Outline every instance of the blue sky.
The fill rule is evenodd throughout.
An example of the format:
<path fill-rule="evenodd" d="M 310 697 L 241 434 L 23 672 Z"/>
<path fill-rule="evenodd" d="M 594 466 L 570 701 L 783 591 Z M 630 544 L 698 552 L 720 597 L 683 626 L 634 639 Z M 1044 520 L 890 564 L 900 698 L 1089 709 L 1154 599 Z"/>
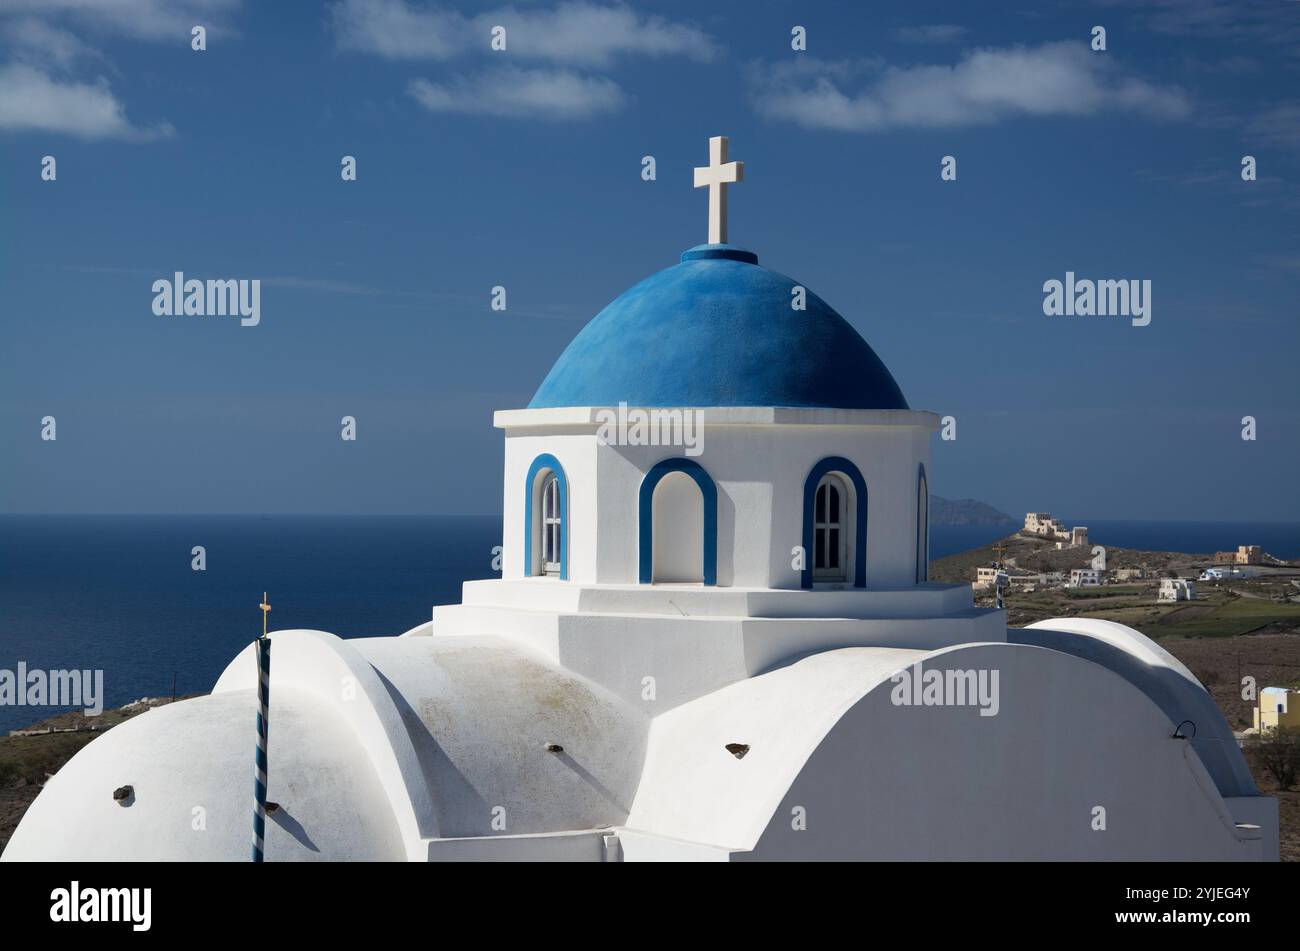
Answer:
<path fill-rule="evenodd" d="M 706 197 L 691 188 L 691 167 L 706 164 L 708 135 L 727 134 L 747 176 L 731 193 L 731 238 L 832 303 L 882 355 L 912 406 L 957 417 L 957 441 L 934 443 L 934 492 L 985 500 L 1013 513 L 1045 509 L 1081 518 L 1300 519 L 1300 386 L 1300 2 L 1156 2 L 1088 4 L 544 3 L 453 5 L 397 0 L 258 4 L 231 0 L 0 0 L 0 276 L 5 291 L 0 376 L 0 512 L 499 512 L 501 441 L 491 410 L 523 406 L 572 335 L 611 298 L 705 238 Z M 261 323 L 154 316 L 152 282 L 180 270 L 190 277 L 261 279 Z M 1070 270 L 1082 277 L 1152 280 L 1152 322 L 1044 316 L 1042 284 Z M 339 440 L 341 416 L 358 419 L 357 442 Z M 491 287 L 508 287 L 507 312 L 489 309 Z M 340 180 L 341 156 L 357 157 L 358 181 Z M 942 156 L 957 157 L 958 181 L 940 181 Z M 1241 181 L 1241 156 L 1257 157 L 1258 181 Z M 489 30 L 506 26 L 507 51 L 491 52 Z M 1088 48 L 1093 25 L 1107 28 L 1107 51 Z M 807 52 L 790 49 L 792 26 L 807 27 Z M 1258 440 L 1240 439 L 1242 416 L 1258 419 Z M 57 418 L 58 441 L 39 439 L 45 415 Z M 207 50 L 190 49 L 193 25 L 206 25 Z M 40 180 L 44 155 L 57 158 L 57 181 Z M 645 154 L 656 156 L 657 181 L 640 179 Z"/>

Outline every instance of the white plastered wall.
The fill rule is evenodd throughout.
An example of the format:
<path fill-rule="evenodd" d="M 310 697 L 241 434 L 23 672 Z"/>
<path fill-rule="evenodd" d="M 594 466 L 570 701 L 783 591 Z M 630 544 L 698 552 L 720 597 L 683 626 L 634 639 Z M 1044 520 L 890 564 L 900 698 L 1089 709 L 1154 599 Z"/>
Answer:
<path fill-rule="evenodd" d="M 702 453 L 688 457 L 683 447 L 606 445 L 596 438 L 596 423 L 569 421 L 594 409 L 558 411 L 532 410 L 498 414 L 498 425 L 506 429 L 503 578 L 523 577 L 526 474 L 534 459 L 543 452 L 557 456 L 566 471 L 569 495 L 569 580 L 583 583 L 634 584 L 639 580 L 638 493 L 646 473 L 663 458 L 687 457 L 702 465 L 718 488 L 718 585 L 757 588 L 799 588 L 801 575 L 793 565 L 792 549 L 803 542 L 803 485 L 812 467 L 826 456 L 843 456 L 858 466 L 868 488 L 867 586 L 874 587 L 906 586 L 915 583 L 918 466 L 925 464 L 929 476 L 929 437 L 934 428 L 933 414 L 835 411 L 767 411 L 769 422 L 753 421 L 761 411 L 704 410 Z"/>

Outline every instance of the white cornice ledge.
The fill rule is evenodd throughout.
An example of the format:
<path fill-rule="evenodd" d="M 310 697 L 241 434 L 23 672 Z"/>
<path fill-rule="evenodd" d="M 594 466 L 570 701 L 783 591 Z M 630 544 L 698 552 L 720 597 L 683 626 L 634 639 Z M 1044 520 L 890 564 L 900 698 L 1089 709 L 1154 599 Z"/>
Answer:
<path fill-rule="evenodd" d="M 929 411 L 907 410 L 876 410 L 774 407 L 674 407 L 668 408 L 646 407 L 627 407 L 624 411 L 638 410 L 699 411 L 705 425 L 750 426 L 796 425 L 800 426 L 919 427 L 931 432 L 939 430 L 941 417 Z M 550 408 L 499 410 L 494 413 L 494 427 L 508 430 L 567 428 L 597 428 L 611 418 L 617 419 L 618 407 L 562 407 Z"/>

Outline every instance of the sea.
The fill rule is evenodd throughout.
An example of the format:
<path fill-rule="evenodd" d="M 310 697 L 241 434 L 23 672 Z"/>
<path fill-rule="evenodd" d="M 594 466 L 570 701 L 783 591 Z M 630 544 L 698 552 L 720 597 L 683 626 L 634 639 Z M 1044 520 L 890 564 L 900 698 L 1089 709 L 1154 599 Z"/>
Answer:
<path fill-rule="evenodd" d="M 432 605 L 456 603 L 465 580 L 493 577 L 494 548 L 501 543 L 500 516 L 110 516 L 0 515 L 0 671 L 73 669 L 102 670 L 106 709 L 147 697 L 207 693 L 229 661 L 261 631 L 260 599 L 268 592 L 271 629 L 305 628 L 324 630 L 346 637 L 399 634 L 430 619 Z M 1158 522 L 1065 519 L 1066 524 L 1086 524 L 1094 543 L 1130 548 L 1208 553 L 1254 543 L 1280 558 L 1300 558 L 1300 523 Z M 984 545 L 1015 530 L 1016 524 L 931 526 L 933 559 Z M 60 710 L 0 704 L 0 733 L 27 726 Z M 192 570 L 196 545 L 204 549 L 205 571 Z"/>

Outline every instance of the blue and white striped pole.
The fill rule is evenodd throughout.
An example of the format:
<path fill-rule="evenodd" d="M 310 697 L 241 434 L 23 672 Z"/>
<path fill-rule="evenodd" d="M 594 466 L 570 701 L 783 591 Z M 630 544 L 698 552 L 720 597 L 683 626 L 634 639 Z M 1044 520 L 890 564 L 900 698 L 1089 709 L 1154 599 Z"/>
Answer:
<path fill-rule="evenodd" d="M 271 643 L 266 634 L 267 614 L 271 609 L 265 593 L 260 606 L 263 612 L 263 636 L 255 641 L 258 670 L 258 702 L 255 774 L 252 861 L 258 863 L 264 862 L 264 846 L 268 766 L 267 753 L 269 726 L 269 689 L 271 654 Z"/>

